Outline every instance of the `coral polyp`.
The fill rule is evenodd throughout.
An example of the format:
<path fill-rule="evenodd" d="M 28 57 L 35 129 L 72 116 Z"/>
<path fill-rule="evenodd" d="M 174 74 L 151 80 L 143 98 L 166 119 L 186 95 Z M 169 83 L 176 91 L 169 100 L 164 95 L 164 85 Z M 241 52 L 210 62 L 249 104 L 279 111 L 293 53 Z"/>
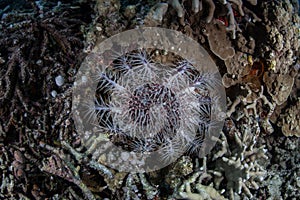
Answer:
<path fill-rule="evenodd" d="M 195 68 L 191 62 L 175 55 L 169 56 L 174 57 L 169 61 L 164 63 L 155 61 L 158 50 L 152 49 L 141 49 L 130 52 L 118 57 L 103 71 L 98 72 L 97 78 L 98 86 L 95 95 L 94 105 L 88 105 L 89 110 L 94 107 L 94 112 L 88 112 L 96 115 L 99 130 L 108 132 L 110 140 L 116 145 L 126 150 L 131 151 L 145 153 L 149 153 L 160 150 L 162 160 L 168 159 L 172 159 L 184 152 L 195 154 L 197 155 L 201 148 L 202 142 L 209 129 L 212 124 L 211 117 L 211 110 L 214 105 L 214 101 L 209 92 L 218 83 L 213 74 L 200 72 Z"/>

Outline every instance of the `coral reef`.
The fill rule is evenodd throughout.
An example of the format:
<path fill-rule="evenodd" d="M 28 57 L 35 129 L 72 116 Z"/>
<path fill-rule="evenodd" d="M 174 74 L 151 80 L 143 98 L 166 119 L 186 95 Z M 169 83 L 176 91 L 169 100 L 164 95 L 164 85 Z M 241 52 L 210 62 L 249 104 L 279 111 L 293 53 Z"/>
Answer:
<path fill-rule="evenodd" d="M 275 105 L 275 104 L 270 102 L 267 97 L 262 93 L 264 93 L 263 86 L 259 91 L 259 93 L 255 93 L 249 88 L 251 87 L 245 87 L 246 91 L 248 92 L 246 97 L 242 96 L 238 96 L 235 100 L 234 102 L 230 102 L 228 106 L 229 108 L 227 115 L 229 118 L 234 113 L 235 120 L 238 121 L 244 117 L 254 116 L 260 123 L 260 125 L 262 129 L 266 133 L 270 134 L 274 131 L 273 127 L 270 122 L 270 118 L 274 111 Z M 239 104 L 244 105 L 242 106 L 243 110 L 242 111 L 238 109 L 237 108 Z M 262 106 L 262 104 L 264 106 L 264 110 Z"/>
<path fill-rule="evenodd" d="M 300 147 L 299 138 L 285 137 L 277 137 L 271 136 L 266 139 L 266 145 L 271 153 L 269 155 L 270 159 L 275 161 L 267 168 L 267 175 L 263 184 L 267 191 L 268 199 L 277 199 L 275 198 L 284 199 L 297 199 L 300 194 L 299 187 L 299 179 L 300 171 L 299 164 L 300 158 L 299 153 Z"/>
<path fill-rule="evenodd" d="M 259 131 L 252 128 L 253 126 L 258 127 L 258 125 L 254 118 L 249 117 L 242 127 L 236 128 L 233 123 L 230 130 L 226 130 L 227 134 L 233 137 L 235 143 L 229 144 L 228 142 L 230 138 L 226 139 L 224 133 L 219 141 L 222 147 L 220 151 L 216 153 L 213 159 L 215 162 L 215 166 L 213 170 L 207 170 L 214 178 L 214 183 L 216 188 L 221 189 L 222 181 L 226 181 L 227 182 L 225 190 L 230 199 L 236 199 L 236 196 L 245 195 L 249 198 L 253 198 L 253 194 L 251 193 L 251 189 L 255 190 L 259 189 L 260 185 L 263 181 L 266 171 L 264 165 L 262 165 L 263 160 L 268 158 L 265 154 L 267 150 L 264 145 L 258 147 L 257 141 L 258 133 Z"/>
<path fill-rule="evenodd" d="M 295 136 L 300 137 L 300 116 L 299 112 L 300 108 L 300 100 L 299 98 L 295 105 L 289 107 L 285 114 L 282 114 L 282 116 L 280 118 L 282 124 L 280 126 L 282 127 L 282 131 L 285 136 Z"/>
<path fill-rule="evenodd" d="M 280 105 L 286 101 L 291 91 L 292 87 L 294 83 L 294 78 L 296 74 L 293 70 L 293 66 L 297 59 L 297 52 L 299 49 L 300 44 L 299 33 L 299 28 L 300 20 L 299 16 L 294 14 L 296 12 L 292 6 L 289 2 L 283 2 L 273 2 L 271 7 L 274 9 L 265 9 L 264 16 L 269 18 L 264 19 L 268 35 L 268 41 L 266 46 L 261 50 L 265 51 L 262 53 L 268 64 L 269 71 L 264 75 L 264 81 L 266 85 L 268 92 L 277 105 Z M 263 5 L 266 7 L 270 7 L 269 5 Z M 274 79 L 275 75 L 278 78 Z M 272 22 L 269 20 L 272 19 Z"/>
<path fill-rule="evenodd" d="M 121 0 L 35 1 L 18 0 L 14 1 L 2 0 L 0 4 L 0 182 L 0 199 L 217 199 L 298 199 L 300 195 L 300 168 L 299 119 L 300 100 L 299 49 L 300 43 L 299 32 L 299 2 L 294 0 L 278 1 L 234 0 L 169 0 L 155 1 Z M 72 94 L 72 86 L 81 62 L 97 43 L 123 31 L 143 26 L 157 26 L 180 31 L 202 44 L 218 65 L 227 94 L 227 116 L 221 136 L 214 139 L 217 145 L 206 157 L 199 159 L 195 154 L 187 152 L 173 163 L 160 170 L 147 173 L 134 173 L 120 172 L 104 165 L 106 157 L 94 157 L 90 155 L 101 140 L 122 139 L 110 137 L 108 133 L 98 137 L 88 138 L 92 148 L 85 148 L 71 116 Z M 142 147 L 135 150 L 144 151 L 150 148 L 148 139 L 139 143 L 127 138 L 126 142 L 132 142 L 129 147 L 124 142 L 119 145 L 126 148 Z M 164 89 L 155 85 L 147 85 L 136 92 L 142 97 L 146 92 Z M 130 160 L 138 165 L 140 161 L 130 153 L 120 153 L 121 163 Z M 107 103 L 98 96 L 98 104 L 93 102 L 93 108 L 100 108 Z M 165 62 L 169 56 L 157 55 L 155 62 Z M 143 106 L 132 101 L 131 106 L 135 108 Z M 136 117 L 138 122 L 146 118 Z M 91 132 L 85 131 L 85 135 L 90 136 Z M 196 148 L 198 145 L 190 145 L 191 149 Z M 120 67 L 120 59 L 115 65 Z M 164 109 L 170 111 L 172 107 Z"/>
<path fill-rule="evenodd" d="M 156 26 L 162 23 L 163 17 L 167 11 L 168 7 L 168 4 L 166 3 L 157 3 L 151 8 L 145 19 L 145 25 L 148 26 Z"/>
<path fill-rule="evenodd" d="M 215 138 L 218 143 L 217 147 L 213 150 L 212 155 L 203 159 L 203 163 L 201 166 L 198 161 L 193 167 L 196 171 L 192 173 L 190 171 L 187 176 L 190 178 L 183 180 L 176 178 L 183 175 L 171 176 L 173 181 L 171 188 L 180 185 L 179 189 L 174 192 L 174 197 L 178 197 L 192 199 L 230 199 L 249 198 L 254 199 L 254 195 L 253 192 L 264 186 L 264 180 L 267 175 L 266 167 L 263 163 L 268 158 L 266 155 L 266 146 L 258 144 L 259 126 L 254 118 L 248 118 L 248 121 L 240 127 L 236 127 L 232 121 L 228 120 L 225 124 L 232 124 L 222 133 L 220 138 Z M 176 165 L 182 165 L 185 169 L 192 163 L 179 161 Z M 171 172 L 176 173 L 177 168 L 173 168 Z M 254 125 L 258 129 L 251 129 Z"/>
<path fill-rule="evenodd" d="M 205 168 L 199 172 L 196 172 L 190 176 L 187 180 L 185 180 L 183 184 L 180 188 L 179 190 L 179 194 L 181 198 L 185 198 L 193 200 L 202 200 L 206 199 L 219 200 L 227 200 L 227 198 L 223 197 L 218 191 L 211 186 L 206 186 L 201 184 L 202 180 L 208 176 L 209 176 L 206 172 Z M 192 192 L 191 189 L 191 184 L 195 184 L 195 187 L 197 192 Z"/>
<path fill-rule="evenodd" d="M 72 80 L 75 74 L 75 70 L 83 57 L 82 51 L 83 45 L 83 34 L 80 27 L 89 21 L 89 17 L 82 14 L 84 9 L 90 7 L 76 3 L 72 4 L 66 2 L 62 3 L 57 2 L 31 1 L 16 1 L 17 6 L 10 4 L 1 14 L 0 51 L 1 55 L 0 113 L 1 131 L 0 135 L 1 157 L 1 199 L 35 199 L 48 198 L 53 196 L 76 195 L 76 189 L 72 186 L 68 186 L 67 182 L 62 181 L 57 177 L 45 172 L 41 172 L 42 159 L 50 156 L 47 150 L 40 149 L 39 142 L 43 141 L 49 144 L 54 144 L 57 140 L 59 127 L 66 123 L 71 101 L 69 94 Z M 60 86 L 55 84 L 55 78 L 58 74 L 64 77 L 64 84 Z M 61 132 L 70 128 L 66 124 Z M 51 93 L 57 93 L 56 98 L 52 97 Z M 57 170 L 54 165 L 52 170 Z M 41 178 L 44 184 L 40 183 Z"/>
<path fill-rule="evenodd" d="M 260 21 L 260 19 L 252 12 L 244 6 L 243 5 L 243 1 L 241 0 L 217 0 L 219 1 L 207 0 L 204 1 L 200 0 L 192 0 L 192 11 L 196 14 L 200 11 L 204 10 L 207 11 L 207 15 L 205 19 L 206 23 L 210 23 L 213 19 L 216 14 L 215 15 L 216 5 L 214 4 L 218 3 L 222 5 L 226 11 L 225 14 L 221 13 L 222 14 L 218 16 L 227 16 L 223 19 L 226 26 L 226 30 L 230 32 L 233 39 L 237 38 L 236 37 L 236 31 L 240 31 L 240 27 L 239 29 L 237 21 L 235 18 L 235 14 L 236 15 L 233 9 L 233 7 L 238 11 L 239 15 L 243 17 L 245 14 L 248 15 L 253 16 L 253 21 Z M 169 0 L 169 4 L 176 10 L 177 14 L 180 19 L 180 23 L 184 26 L 184 10 L 178 0 Z M 258 3 L 255 1 L 249 1 L 252 5 L 256 5 Z"/>
<path fill-rule="evenodd" d="M 210 49 L 213 53 L 221 59 L 223 60 L 227 60 L 235 55 L 235 51 L 233 47 L 232 46 L 231 42 L 224 32 L 227 31 L 225 27 L 221 22 L 217 21 L 207 25 L 206 26 L 204 33 L 207 36 Z"/>

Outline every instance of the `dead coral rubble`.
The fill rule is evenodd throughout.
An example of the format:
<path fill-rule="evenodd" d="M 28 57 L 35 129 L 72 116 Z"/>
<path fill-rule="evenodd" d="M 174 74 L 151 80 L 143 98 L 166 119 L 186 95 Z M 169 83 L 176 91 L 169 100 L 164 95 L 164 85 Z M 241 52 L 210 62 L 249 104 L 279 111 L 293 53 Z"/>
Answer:
<path fill-rule="evenodd" d="M 268 199 L 298 199 L 300 192 L 299 188 L 300 188 L 299 182 L 300 172 L 299 164 L 300 162 L 300 153 L 299 155 L 300 147 L 300 142 L 299 138 L 295 137 L 287 137 L 283 136 L 277 137 L 272 136 L 266 138 L 268 149 L 273 153 L 269 154 L 270 156 L 270 160 L 273 160 L 272 164 L 268 166 L 268 171 L 267 175 L 263 184 L 267 191 Z"/>
<path fill-rule="evenodd" d="M 78 194 L 76 185 L 70 186 L 69 181 L 75 179 L 69 179 L 64 176 L 58 177 L 59 173 L 57 166 L 60 160 L 50 156 L 48 150 L 43 148 L 38 144 L 42 141 L 56 147 L 59 143 L 58 133 L 62 134 L 65 139 L 71 142 L 75 141 L 69 118 L 71 100 L 70 95 L 70 83 L 74 77 L 82 57 L 83 37 L 81 26 L 89 21 L 89 16 L 84 15 L 84 10 L 90 6 L 76 3 L 45 1 L 19 1 L 19 7 L 9 7 L 1 12 L 0 30 L 0 52 L 1 56 L 0 63 L 0 143 L 1 152 L 0 156 L 1 174 L 0 199 L 23 199 L 68 198 L 83 199 L 82 194 Z M 47 158 L 55 163 L 42 173 L 41 169 L 43 158 Z M 61 86 L 54 84 L 56 75 L 63 75 L 65 84 Z M 52 90 L 57 92 L 54 96 Z"/>

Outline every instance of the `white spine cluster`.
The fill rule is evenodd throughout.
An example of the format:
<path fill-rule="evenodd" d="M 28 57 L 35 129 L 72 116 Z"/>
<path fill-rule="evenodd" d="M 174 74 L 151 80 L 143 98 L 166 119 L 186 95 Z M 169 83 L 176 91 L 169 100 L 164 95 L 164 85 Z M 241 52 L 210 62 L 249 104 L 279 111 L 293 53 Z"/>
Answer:
<path fill-rule="evenodd" d="M 97 119 L 98 126 L 101 132 L 109 133 L 111 139 L 118 145 L 131 151 L 147 153 L 160 149 L 162 153 L 161 158 L 165 160 L 176 158 L 183 152 L 193 153 L 197 154 L 208 130 L 214 124 L 211 120 L 211 111 L 214 104 L 214 99 L 210 96 L 210 92 L 218 83 L 215 78 L 214 74 L 199 72 L 189 61 L 182 59 L 172 64 L 157 63 L 152 60 L 149 53 L 145 50 L 138 50 L 117 57 L 104 71 L 99 72 L 97 76 L 98 86 L 94 102 L 88 104 L 87 119 Z M 97 117 L 90 117 L 93 115 Z"/>

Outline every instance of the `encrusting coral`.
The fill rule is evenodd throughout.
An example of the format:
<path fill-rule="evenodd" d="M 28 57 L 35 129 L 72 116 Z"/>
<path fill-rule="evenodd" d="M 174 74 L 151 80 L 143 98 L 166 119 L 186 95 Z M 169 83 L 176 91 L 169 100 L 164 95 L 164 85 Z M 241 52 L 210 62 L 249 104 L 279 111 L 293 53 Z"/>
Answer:
<path fill-rule="evenodd" d="M 300 97 L 294 106 L 289 107 L 286 113 L 282 114 L 282 116 L 280 116 L 280 125 L 282 129 L 283 134 L 286 136 L 295 136 L 300 137 L 300 99 Z"/>
<path fill-rule="evenodd" d="M 297 60 L 297 52 L 299 51 L 300 43 L 299 33 L 300 17 L 295 13 L 297 12 L 290 2 L 291 1 L 276 1 L 269 3 L 265 2 L 262 6 L 266 7 L 264 14 L 268 38 L 266 45 L 261 48 L 262 54 L 266 60 L 268 65 L 267 66 L 268 71 L 264 75 L 264 80 L 268 92 L 276 104 L 279 105 L 283 104 L 287 99 L 292 89 L 296 73 L 293 66 L 294 66 Z M 272 21 L 269 20 L 270 17 Z"/>
<path fill-rule="evenodd" d="M 235 55 L 235 51 L 233 47 L 229 38 L 224 33 L 226 32 L 226 28 L 221 22 L 217 21 L 207 24 L 204 33 L 207 36 L 210 49 L 213 53 L 221 59 L 223 60 L 227 60 Z"/>
<path fill-rule="evenodd" d="M 264 41 L 258 43 L 261 39 L 250 32 L 250 39 L 255 44 L 250 48 L 241 47 L 241 44 L 245 46 L 248 44 L 244 36 L 239 34 L 237 41 L 237 45 L 239 49 L 234 56 L 225 60 L 225 64 L 227 71 L 223 76 L 223 84 L 227 89 L 233 86 L 237 87 L 248 88 L 248 94 L 251 94 L 251 100 L 247 96 L 247 104 L 251 104 L 252 100 L 254 104 L 245 106 L 248 109 L 253 108 L 256 116 L 259 120 L 264 119 L 260 123 L 267 133 L 271 133 L 273 129 L 269 120 L 276 106 L 283 106 L 291 93 L 295 78 L 299 70 L 298 63 L 298 53 L 300 44 L 299 33 L 299 25 L 300 19 L 298 15 L 294 14 L 296 11 L 290 1 L 276 1 L 272 2 L 262 2 L 260 5 L 264 10 L 261 23 L 265 25 L 265 29 L 258 29 L 257 31 L 268 36 Z M 295 127 L 285 125 L 285 134 L 290 135 L 286 132 L 295 132 L 293 131 L 288 131 L 288 127 Z M 240 102 L 239 97 L 233 101 Z M 264 90 L 264 94 L 258 91 Z M 255 103 L 263 100 L 263 103 Z M 268 105 L 264 108 L 262 105 Z M 260 57 L 255 57 L 260 54 Z"/>

